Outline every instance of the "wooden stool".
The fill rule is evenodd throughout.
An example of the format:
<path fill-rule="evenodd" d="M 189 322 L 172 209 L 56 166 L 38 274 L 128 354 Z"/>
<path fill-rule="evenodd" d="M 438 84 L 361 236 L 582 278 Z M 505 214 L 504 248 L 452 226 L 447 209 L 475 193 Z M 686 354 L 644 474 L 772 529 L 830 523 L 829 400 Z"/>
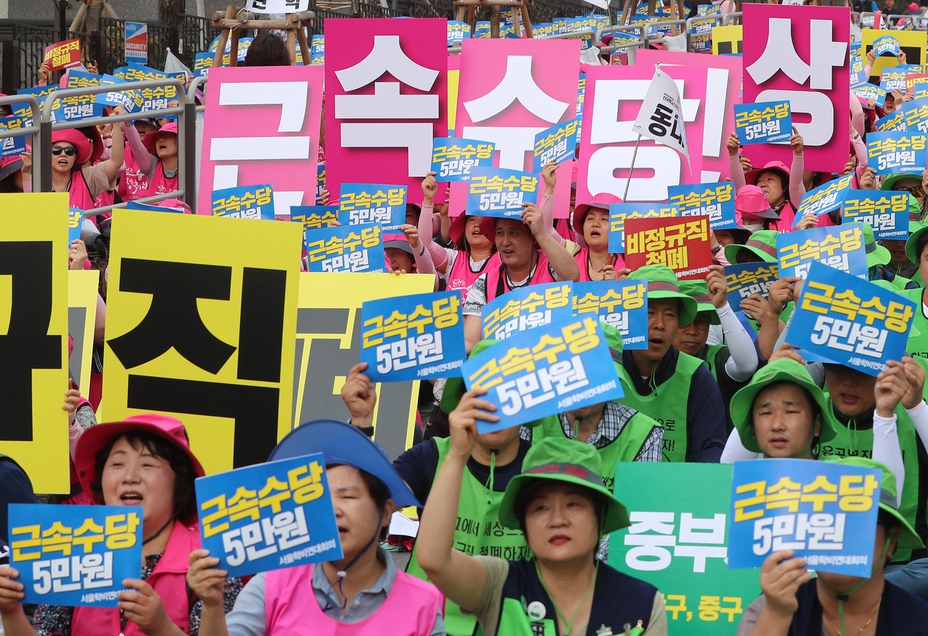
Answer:
<path fill-rule="evenodd" d="M 528 10 L 532 5 L 532 0 L 454 0 L 454 4 L 457 8 L 457 21 L 464 21 L 466 10 L 467 20 L 471 28 L 471 35 L 475 35 L 476 21 L 476 11 L 478 7 L 487 6 L 491 8 L 491 38 L 499 38 L 501 8 L 508 8 L 513 22 L 515 35 L 521 38 L 522 32 L 519 20 L 520 14 L 527 38 L 533 38 L 531 22 Z"/>
<path fill-rule="evenodd" d="M 296 44 L 298 40 L 304 65 L 309 65 L 311 54 L 306 35 L 306 27 L 311 28 L 315 15 L 313 11 L 307 11 L 286 14 L 286 18 L 274 20 L 257 19 L 253 13 L 245 12 L 240 8 L 229 5 L 224 15 L 221 11 L 212 12 L 212 27 L 220 29 L 220 36 L 213 62 L 214 68 L 221 65 L 227 41 L 231 38 L 230 57 L 230 66 L 237 67 L 238 46 L 241 29 L 254 29 L 259 30 L 278 29 L 287 31 L 287 42 L 292 66 L 296 64 Z M 238 18 L 243 12 L 242 19 Z"/>

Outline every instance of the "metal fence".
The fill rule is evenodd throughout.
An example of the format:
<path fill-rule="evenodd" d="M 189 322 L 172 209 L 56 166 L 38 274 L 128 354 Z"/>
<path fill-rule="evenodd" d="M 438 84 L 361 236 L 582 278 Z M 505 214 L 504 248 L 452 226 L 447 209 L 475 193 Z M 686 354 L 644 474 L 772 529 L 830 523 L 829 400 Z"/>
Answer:
<path fill-rule="evenodd" d="M 47 27 L 17 24 L 11 24 L 8 31 L 8 39 L 0 43 L 2 50 L 0 66 L 3 78 L 2 87 L 4 93 L 11 93 L 18 89 L 34 86 L 38 81 L 38 72 L 44 57 L 44 51 L 47 46 L 59 40 L 58 30 L 52 27 Z"/>
<path fill-rule="evenodd" d="M 125 20 L 102 17 L 101 23 L 105 44 L 104 54 L 106 71 L 109 72 L 125 64 Z M 173 28 L 156 24 L 148 23 L 148 58 L 147 65 L 153 68 L 160 69 L 164 68 L 164 63 L 171 36 L 178 32 Z M 192 66 L 194 50 L 185 62 L 188 66 Z M 183 54 L 177 51 L 172 52 L 183 60 Z M 104 68 L 100 68 L 102 73 Z"/>

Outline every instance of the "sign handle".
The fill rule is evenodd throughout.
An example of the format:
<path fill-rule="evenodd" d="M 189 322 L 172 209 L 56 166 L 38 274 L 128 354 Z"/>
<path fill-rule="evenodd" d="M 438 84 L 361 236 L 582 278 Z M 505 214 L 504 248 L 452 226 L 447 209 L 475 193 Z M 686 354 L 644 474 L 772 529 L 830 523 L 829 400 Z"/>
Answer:
<path fill-rule="evenodd" d="M 627 199 L 627 195 L 630 183 L 631 178 L 635 164 L 638 149 L 640 144 L 641 136 L 642 135 L 638 134 L 635 147 L 633 153 L 631 165 L 627 179 L 625 188 L 622 199 L 622 202 L 625 203 Z"/>

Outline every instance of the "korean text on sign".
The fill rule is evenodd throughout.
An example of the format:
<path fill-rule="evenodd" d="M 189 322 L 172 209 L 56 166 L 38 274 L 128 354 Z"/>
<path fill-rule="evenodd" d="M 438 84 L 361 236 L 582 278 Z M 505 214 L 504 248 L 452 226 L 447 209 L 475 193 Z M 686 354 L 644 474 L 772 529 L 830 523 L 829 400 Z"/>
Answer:
<path fill-rule="evenodd" d="M 485 305 L 482 311 L 483 336 L 488 339 L 503 340 L 514 334 L 569 318 L 573 315 L 571 305 L 572 283 L 568 281 L 522 287 L 502 295 Z"/>
<path fill-rule="evenodd" d="M 737 310 L 740 306 L 741 301 L 757 293 L 765 298 L 768 294 L 770 285 L 778 279 L 778 268 L 776 264 L 760 262 L 724 266 L 727 283 L 728 303 Z"/>
<path fill-rule="evenodd" d="M 536 174 L 540 173 L 545 164 L 551 161 L 558 163 L 574 158 L 578 139 L 579 118 L 556 125 L 539 133 L 535 138 L 533 152 L 533 163 L 532 172 Z"/>
<path fill-rule="evenodd" d="M 10 564 L 20 572 L 19 582 L 24 585 L 24 602 L 71 606 L 117 607 L 117 595 L 123 589 L 122 581 L 127 578 L 139 578 L 141 573 L 142 541 L 141 507 L 113 506 L 54 506 L 30 504 L 9 504 Z"/>
<path fill-rule="evenodd" d="M 842 223 L 867 223 L 871 225 L 876 240 L 890 239 L 905 240 L 908 236 L 908 210 L 909 196 L 908 192 L 877 191 L 853 189 L 848 194 L 842 207 Z"/>
<path fill-rule="evenodd" d="M 711 229 L 735 228 L 736 223 L 733 186 L 731 182 L 718 182 L 690 185 L 668 186 L 668 203 L 677 208 L 679 216 L 708 216 Z"/>
<path fill-rule="evenodd" d="M 627 219 L 638 218 L 662 218 L 678 216 L 678 210 L 674 205 L 660 204 L 634 203 L 615 203 L 610 205 L 610 229 L 608 249 L 610 253 L 626 253 L 625 238 L 625 225 Z"/>
<path fill-rule="evenodd" d="M 743 145 L 764 143 L 774 143 L 788 141 L 792 130 L 792 121 L 789 101 L 767 102 L 748 104 L 734 104 L 735 122 L 736 130 L 739 140 Z"/>
<path fill-rule="evenodd" d="M 239 576 L 311 563 L 336 560 L 343 556 L 326 474 L 325 461 L 321 453 L 304 456 L 260 464 L 197 479 L 196 489 L 202 547 L 221 560 L 219 566 L 227 570 L 230 576 Z"/>
<path fill-rule="evenodd" d="M 26 136 L 18 136 L 16 137 L 7 137 L 0 142 L 0 157 L 8 157 L 21 155 L 26 149 Z M 20 129 L 27 126 L 25 119 L 13 116 L 0 117 L 0 132 Z"/>
<path fill-rule="evenodd" d="M 792 344 L 813 354 L 817 358 L 845 365 L 875 377 L 885 368 L 887 360 L 900 360 L 904 354 L 912 319 L 916 310 L 914 302 L 894 292 L 817 263 L 813 263 L 793 315 L 788 340 Z"/>
<path fill-rule="evenodd" d="M 367 374 L 374 382 L 415 380 L 454 376 L 466 358 L 460 294 L 455 291 L 395 297 L 364 302 L 361 311 L 361 362 L 368 362 Z"/>
<path fill-rule="evenodd" d="M 776 238 L 778 262 L 781 277 L 794 276 L 805 279 L 812 263 L 817 261 L 866 280 L 867 276 L 866 257 L 862 225 L 850 224 L 841 226 L 812 228 L 805 230 L 779 234 Z"/>
<path fill-rule="evenodd" d="M 55 71 L 75 67 L 80 65 L 80 39 L 76 38 L 53 44 L 45 48 L 43 60 L 47 65 L 50 71 Z"/>
<path fill-rule="evenodd" d="M 481 168 L 472 168 L 466 207 L 466 211 L 469 215 L 503 217 L 519 217 L 524 208 L 523 204 L 535 202 L 539 181 L 537 176 L 522 171 L 497 168 Z"/>
<path fill-rule="evenodd" d="M 218 217 L 237 218 L 261 220 L 274 220 L 273 190 L 271 184 L 243 186 L 212 191 L 212 215 Z"/>
<path fill-rule="evenodd" d="M 839 208 L 853 185 L 854 174 L 852 173 L 830 181 L 806 193 L 801 200 L 794 222 L 796 228 L 802 217 L 808 215 L 821 216 Z"/>
<path fill-rule="evenodd" d="M 702 215 L 701 217 L 661 219 L 629 219 L 626 223 L 626 266 L 633 270 L 646 265 L 665 265 L 674 271 L 679 279 L 705 278 L 712 263 L 708 218 Z"/>
<path fill-rule="evenodd" d="M 446 182 L 470 180 L 471 169 L 477 167 L 492 167 L 492 160 L 495 149 L 495 144 L 478 140 L 454 138 L 436 138 L 434 142 L 432 152 L 432 164 L 431 171 L 435 173 L 436 180 Z"/>
<path fill-rule="evenodd" d="M 891 131 L 889 132 L 871 132 L 867 137 L 867 147 L 870 166 L 876 168 L 876 174 L 887 174 L 905 172 L 913 172 L 920 173 L 928 167 L 928 152 L 926 152 L 926 137 L 923 133 L 904 131 Z"/>
<path fill-rule="evenodd" d="M 341 185 L 341 193 L 339 203 L 339 222 L 343 225 L 380 224 L 385 231 L 394 228 L 405 223 L 407 192 L 406 186 L 353 183 L 346 183 Z"/>
<path fill-rule="evenodd" d="M 478 422 L 478 430 L 481 434 L 511 427 L 557 413 L 619 398 L 624 395 L 609 352 L 597 320 L 591 317 L 581 317 L 555 323 L 519 334 L 495 345 L 467 361 L 461 369 L 467 389 L 484 388 L 489 391 L 484 398 L 497 406 L 498 423 Z"/>
<path fill-rule="evenodd" d="M 595 315 L 599 321 L 617 329 L 621 333 L 623 349 L 647 349 L 647 286 L 643 281 L 611 280 L 573 283 L 573 315 L 579 317 L 585 314 Z"/>
<path fill-rule="evenodd" d="M 331 227 L 338 217 L 338 206 L 292 206 L 290 209 L 290 218 L 292 222 L 297 222 L 302 224 L 304 230 L 325 228 Z"/>
<path fill-rule="evenodd" d="M 83 219 L 83 210 L 76 208 L 69 208 L 68 220 L 69 238 L 69 245 L 75 240 L 80 239 Z"/>
<path fill-rule="evenodd" d="M 915 133 L 928 134 L 928 100 L 924 99 L 917 100 L 903 103 L 901 109 L 905 122 L 906 130 Z"/>
<path fill-rule="evenodd" d="M 822 461 L 787 459 L 767 459 L 734 462 L 729 548 L 729 566 L 733 568 L 759 568 L 768 555 L 778 550 L 793 550 L 796 557 L 806 558 L 808 568 L 868 578 L 872 571 L 872 555 L 880 493 L 880 471 Z"/>
<path fill-rule="evenodd" d="M 381 226 L 372 224 L 315 229 L 307 230 L 305 234 L 305 242 L 307 254 L 307 269 L 311 272 L 381 272 L 385 266 Z"/>

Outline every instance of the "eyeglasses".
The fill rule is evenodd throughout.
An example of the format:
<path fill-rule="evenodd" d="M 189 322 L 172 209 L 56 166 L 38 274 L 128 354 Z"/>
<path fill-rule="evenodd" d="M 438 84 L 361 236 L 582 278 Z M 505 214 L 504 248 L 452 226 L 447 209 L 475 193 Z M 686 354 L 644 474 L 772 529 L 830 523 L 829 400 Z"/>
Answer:
<path fill-rule="evenodd" d="M 920 185 L 913 185 L 915 186 L 903 187 L 898 187 L 894 188 L 895 190 L 908 192 L 909 193 L 916 198 L 921 198 L 925 196 L 924 188 Z"/>
<path fill-rule="evenodd" d="M 66 147 L 54 146 L 50 149 L 53 155 L 57 156 L 63 153 L 66 156 L 70 157 L 75 155 L 77 151 L 75 147 Z"/>

